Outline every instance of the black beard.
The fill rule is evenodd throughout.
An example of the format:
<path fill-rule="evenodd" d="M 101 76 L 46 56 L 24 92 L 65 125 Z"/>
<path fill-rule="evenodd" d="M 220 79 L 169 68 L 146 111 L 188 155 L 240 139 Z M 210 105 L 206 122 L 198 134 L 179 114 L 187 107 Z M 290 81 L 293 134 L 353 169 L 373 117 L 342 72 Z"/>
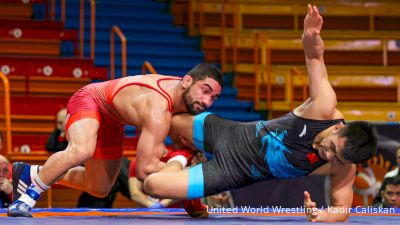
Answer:
<path fill-rule="evenodd" d="M 190 86 L 189 88 L 184 91 L 183 96 L 184 103 L 189 113 L 193 115 L 196 115 L 201 113 L 204 112 L 205 108 L 205 106 L 198 101 L 196 101 L 189 97 L 189 92 L 191 88 Z M 195 106 L 196 103 L 200 105 L 201 106 L 203 110 L 198 110 Z"/>

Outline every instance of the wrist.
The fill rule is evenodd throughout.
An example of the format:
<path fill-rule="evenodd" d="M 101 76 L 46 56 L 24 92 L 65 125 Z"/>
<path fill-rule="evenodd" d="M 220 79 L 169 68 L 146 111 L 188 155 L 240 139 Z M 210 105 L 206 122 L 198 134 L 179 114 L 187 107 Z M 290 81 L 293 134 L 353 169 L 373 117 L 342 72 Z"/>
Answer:
<path fill-rule="evenodd" d="M 151 200 L 147 200 L 144 205 L 144 206 L 148 208 L 154 204 L 155 203 L 157 202 Z"/>
<path fill-rule="evenodd" d="M 176 155 L 178 156 L 175 156 L 168 160 L 167 163 L 168 164 L 172 162 L 179 162 L 181 164 L 182 168 L 185 168 L 188 162 L 185 156 L 181 155 Z"/>
<path fill-rule="evenodd" d="M 316 222 L 322 222 L 326 221 L 326 214 L 329 213 L 325 210 L 319 210 L 317 211 Z"/>
<path fill-rule="evenodd" d="M 317 211 L 316 222 L 321 222 L 322 220 L 322 218 L 323 210 L 319 210 Z"/>

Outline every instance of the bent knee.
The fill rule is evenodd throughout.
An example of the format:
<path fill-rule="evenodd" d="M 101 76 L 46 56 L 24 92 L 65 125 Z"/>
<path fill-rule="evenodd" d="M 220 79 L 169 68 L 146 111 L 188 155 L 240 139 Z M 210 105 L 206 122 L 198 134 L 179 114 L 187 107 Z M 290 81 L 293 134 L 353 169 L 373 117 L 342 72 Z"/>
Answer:
<path fill-rule="evenodd" d="M 87 185 L 85 191 L 91 195 L 92 195 L 98 198 L 102 198 L 106 197 L 109 193 L 111 189 L 111 187 L 97 187 L 101 185 Z"/>
<path fill-rule="evenodd" d="M 81 146 L 75 145 L 71 144 L 73 145 L 68 145 L 67 148 L 63 151 L 69 156 L 70 160 L 75 162 L 79 165 L 83 162 L 87 161 L 88 160 L 93 157 L 94 151 L 94 149 L 90 148 L 88 147 L 90 146 Z"/>

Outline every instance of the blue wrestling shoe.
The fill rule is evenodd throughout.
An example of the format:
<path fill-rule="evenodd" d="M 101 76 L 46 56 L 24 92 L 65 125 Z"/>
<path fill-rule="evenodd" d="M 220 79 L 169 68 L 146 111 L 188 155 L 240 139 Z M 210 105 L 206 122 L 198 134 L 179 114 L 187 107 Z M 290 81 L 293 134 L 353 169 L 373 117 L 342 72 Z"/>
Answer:
<path fill-rule="evenodd" d="M 21 201 L 18 200 L 14 202 L 8 207 L 7 214 L 8 217 L 32 217 L 32 214 L 30 213 L 31 209 L 31 207 L 27 204 Z"/>
<path fill-rule="evenodd" d="M 37 173 L 37 166 L 35 167 L 25 163 L 21 162 L 14 162 L 13 165 L 12 177 L 13 185 L 13 191 L 12 198 L 13 196 L 13 201 L 16 201 L 21 195 L 25 193 L 27 189 L 31 184 L 32 183 L 31 178 L 31 173 L 33 172 Z"/>

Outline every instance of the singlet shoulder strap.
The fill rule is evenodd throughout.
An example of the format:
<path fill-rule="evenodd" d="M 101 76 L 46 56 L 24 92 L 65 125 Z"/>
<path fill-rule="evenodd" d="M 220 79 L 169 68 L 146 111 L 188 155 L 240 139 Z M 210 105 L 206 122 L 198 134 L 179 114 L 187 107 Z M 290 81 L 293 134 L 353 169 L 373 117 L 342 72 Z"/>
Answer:
<path fill-rule="evenodd" d="M 179 80 L 182 78 L 177 77 L 167 76 L 156 80 L 157 87 L 152 86 L 152 85 L 141 82 L 132 82 L 125 84 L 118 88 L 118 90 L 114 92 L 114 93 L 110 99 L 111 103 L 112 102 L 115 96 L 124 88 L 128 86 L 135 85 L 145 87 L 154 90 L 166 99 L 168 103 L 168 109 L 171 113 L 172 111 L 172 99 L 166 91 L 161 87 L 160 82 L 164 80 Z"/>
<path fill-rule="evenodd" d="M 172 112 L 172 99 L 166 91 L 160 86 L 160 82 L 164 80 L 179 80 L 182 78 L 172 77 L 164 77 L 166 78 L 161 78 L 157 80 L 157 84 L 158 88 L 164 93 L 161 95 L 167 99 L 168 103 L 169 111 Z"/>

